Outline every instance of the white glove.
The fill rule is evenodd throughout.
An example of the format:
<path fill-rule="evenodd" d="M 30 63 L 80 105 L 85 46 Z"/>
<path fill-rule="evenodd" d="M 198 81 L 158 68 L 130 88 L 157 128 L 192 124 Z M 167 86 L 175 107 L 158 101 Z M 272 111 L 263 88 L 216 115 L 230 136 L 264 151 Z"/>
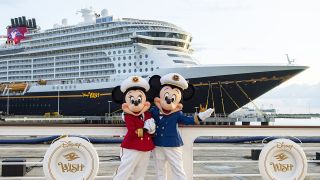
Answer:
<path fill-rule="evenodd" d="M 203 112 L 198 113 L 198 117 L 202 120 L 204 120 L 209 117 L 210 117 L 214 110 L 211 108 L 209 108 L 209 109 Z"/>
<path fill-rule="evenodd" d="M 144 128 L 147 129 L 149 134 L 151 134 L 155 133 L 156 126 L 153 118 L 151 118 L 149 119 L 144 122 Z"/>

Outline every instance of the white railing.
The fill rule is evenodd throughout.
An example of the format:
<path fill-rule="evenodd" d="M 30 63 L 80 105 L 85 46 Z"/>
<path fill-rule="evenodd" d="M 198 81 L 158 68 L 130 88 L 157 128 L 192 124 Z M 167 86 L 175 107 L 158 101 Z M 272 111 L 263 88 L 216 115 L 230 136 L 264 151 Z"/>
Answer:
<path fill-rule="evenodd" d="M 184 143 L 183 148 L 184 152 L 183 156 L 184 166 L 188 179 L 192 179 L 228 177 L 255 177 L 260 176 L 259 172 L 257 168 L 258 161 L 248 159 L 238 158 L 233 159 L 227 158 L 222 158 L 218 156 L 219 152 L 224 156 L 227 150 L 239 155 L 242 150 L 246 155 L 252 149 L 260 149 L 264 146 L 261 144 L 224 144 L 220 145 L 214 144 L 205 147 L 193 144 L 196 138 L 202 136 L 209 136 L 213 138 L 230 137 L 272 136 L 287 137 L 320 137 L 320 127 L 274 126 L 182 126 L 180 130 Z M 64 135 L 78 135 L 90 137 L 103 137 L 124 136 L 126 132 L 126 128 L 121 125 L 117 126 L 103 125 L 67 125 L 63 124 L 59 125 L 0 125 L 0 139 L 11 137 L 26 136 L 41 136 Z M 195 173 L 194 166 L 198 168 L 199 164 L 212 164 L 219 168 L 221 163 L 235 165 L 240 168 L 242 168 L 242 172 L 222 172 L 217 173 L 210 170 L 205 170 L 200 173 Z M 0 152 L 21 152 L 40 151 L 45 152 L 49 145 L 37 145 L 29 146 L 21 145 L 7 146 L 0 145 Z M 217 152 L 217 159 L 212 160 L 208 159 L 194 161 L 194 154 L 202 154 L 208 151 L 213 151 Z M 107 147 L 99 145 L 95 146 L 101 158 L 101 152 L 108 152 L 112 151 L 119 152 L 119 144 L 112 147 Z M 320 143 L 316 144 L 309 144 L 306 146 L 302 146 L 308 157 L 311 152 L 320 151 Z M 20 162 L 0 162 L 0 165 L 13 164 L 21 164 L 42 166 L 42 162 L 34 161 Z M 34 176 L 25 176 L 23 177 L 0 177 L 0 180 L 31 179 L 45 179 L 44 177 Z M 312 166 L 316 169 L 309 172 L 308 176 L 320 177 L 320 166 Z M 119 161 L 100 161 L 100 165 L 109 165 L 118 166 Z M 95 179 L 112 179 L 112 174 L 100 175 Z M 309 158 L 307 163 L 320 163 L 320 160 L 314 160 Z M 148 177 L 154 177 L 154 173 L 146 175 Z"/>

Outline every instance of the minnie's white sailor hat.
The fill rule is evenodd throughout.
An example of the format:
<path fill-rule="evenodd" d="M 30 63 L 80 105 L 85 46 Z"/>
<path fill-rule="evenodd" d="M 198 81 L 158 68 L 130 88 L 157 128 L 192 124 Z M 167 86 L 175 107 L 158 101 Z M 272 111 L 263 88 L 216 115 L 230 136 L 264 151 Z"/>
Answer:
<path fill-rule="evenodd" d="M 131 76 L 129 77 L 123 81 L 120 87 L 120 89 L 123 93 L 128 89 L 134 87 L 139 87 L 145 89 L 145 91 L 147 91 L 151 88 L 150 87 L 147 81 L 143 78 L 139 76 Z"/>
<path fill-rule="evenodd" d="M 170 73 L 168 74 L 167 74 L 161 77 L 160 81 L 161 83 L 161 85 L 166 85 L 164 84 L 172 85 L 176 86 L 182 89 L 183 90 L 187 89 L 188 87 L 188 82 L 185 80 L 186 79 L 179 74 L 177 73 Z"/>

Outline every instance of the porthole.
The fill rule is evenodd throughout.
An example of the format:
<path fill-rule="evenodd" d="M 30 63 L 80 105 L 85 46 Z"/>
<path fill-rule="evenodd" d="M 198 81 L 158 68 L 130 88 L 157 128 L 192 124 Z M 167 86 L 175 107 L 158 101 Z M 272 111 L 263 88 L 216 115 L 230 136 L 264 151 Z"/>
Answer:
<path fill-rule="evenodd" d="M 114 56 L 113 58 L 114 62 L 116 59 Z"/>
<path fill-rule="evenodd" d="M 123 73 L 126 73 L 126 70 L 123 70 Z"/>
<path fill-rule="evenodd" d="M 148 63 L 149 62 L 145 61 L 145 65 L 148 65 Z"/>
<path fill-rule="evenodd" d="M 116 51 L 113 51 L 113 54 L 116 54 Z"/>
<path fill-rule="evenodd" d="M 145 68 L 145 72 L 149 71 L 148 70 L 148 68 Z"/>
<path fill-rule="evenodd" d="M 134 55 L 134 59 L 136 59 L 136 55 Z"/>
<path fill-rule="evenodd" d="M 121 64 L 119 62 L 118 67 L 121 67 Z"/>
<path fill-rule="evenodd" d="M 118 60 L 121 60 L 121 57 L 118 57 Z"/>
<path fill-rule="evenodd" d="M 131 66 L 131 63 L 128 63 L 129 66 Z"/>
<path fill-rule="evenodd" d="M 108 55 L 111 55 L 111 52 L 109 50 Z"/>
<path fill-rule="evenodd" d="M 155 62 L 152 60 L 151 63 L 152 64 Z"/>
<path fill-rule="evenodd" d="M 118 73 L 121 73 L 120 69 L 119 71 L 118 69 Z"/>
<path fill-rule="evenodd" d="M 131 56 L 128 56 L 128 59 L 131 60 Z"/>
<path fill-rule="evenodd" d="M 118 54 L 121 54 L 121 52 L 122 51 L 118 50 Z"/>
<path fill-rule="evenodd" d="M 126 58 L 127 57 L 123 56 L 123 60 L 126 60 Z"/>
<path fill-rule="evenodd" d="M 138 70 L 141 72 L 142 72 L 142 69 Z"/>
<path fill-rule="evenodd" d="M 123 63 L 123 67 L 127 66 L 126 65 L 126 63 Z"/>
<path fill-rule="evenodd" d="M 144 63 L 140 62 L 138 63 L 141 65 Z"/>
<path fill-rule="evenodd" d="M 139 55 L 139 58 L 142 59 L 142 55 Z"/>
<path fill-rule="evenodd" d="M 145 54 L 145 58 L 148 58 L 148 54 Z"/>
<path fill-rule="evenodd" d="M 126 53 L 126 50 L 123 50 L 123 53 Z"/>
<path fill-rule="evenodd" d="M 155 69 L 151 68 L 151 72 L 152 71 Z"/>
<path fill-rule="evenodd" d="M 132 51 L 133 50 L 129 49 L 128 52 L 131 53 Z"/>
<path fill-rule="evenodd" d="M 128 73 L 131 73 L 131 69 L 127 70 L 130 72 Z"/>
<path fill-rule="evenodd" d="M 136 62 L 134 62 L 134 66 L 136 66 Z"/>
<path fill-rule="evenodd" d="M 134 69 L 134 72 L 137 72 L 137 69 Z"/>

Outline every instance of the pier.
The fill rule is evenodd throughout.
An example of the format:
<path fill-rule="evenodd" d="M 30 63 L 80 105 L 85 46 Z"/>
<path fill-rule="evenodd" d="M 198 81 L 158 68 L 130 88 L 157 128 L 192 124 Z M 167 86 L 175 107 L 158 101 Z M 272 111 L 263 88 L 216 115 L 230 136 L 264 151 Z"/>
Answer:
<path fill-rule="evenodd" d="M 183 148 L 184 152 L 184 167 L 189 179 L 229 179 L 233 177 L 243 177 L 247 179 L 257 179 L 260 175 L 257 166 L 258 161 L 251 159 L 250 155 L 251 149 L 261 149 L 264 145 L 260 143 L 239 143 L 207 144 L 194 144 L 195 139 L 199 137 L 216 138 L 250 137 L 254 136 L 289 137 L 300 137 L 309 138 L 320 137 L 320 127 L 300 126 L 225 126 L 208 125 L 203 126 L 181 126 L 180 129 L 184 144 Z M 70 135 L 76 135 L 88 137 L 103 138 L 115 138 L 124 136 L 126 132 L 126 128 L 122 125 L 96 124 L 29 124 L 0 124 L 0 138 L 35 137 Z M 42 170 L 42 158 L 49 144 L 24 145 L 1 145 L 0 149 L 1 165 L 23 164 L 34 169 L 24 176 L 20 177 L 0 177 L 0 180 L 31 179 L 45 179 Z M 112 175 L 119 163 L 118 157 L 120 149 L 118 144 L 94 144 L 100 157 L 100 167 L 98 175 L 95 179 L 112 179 Z M 316 160 L 316 152 L 320 152 L 320 143 L 302 143 L 302 146 L 307 156 L 309 165 L 307 179 L 312 180 L 320 176 L 320 160 Z M 154 179 L 155 172 L 154 171 L 152 158 L 151 158 L 146 179 Z M 28 159 L 26 162 L 3 162 L 3 158 L 8 159 L 15 157 Z"/>

